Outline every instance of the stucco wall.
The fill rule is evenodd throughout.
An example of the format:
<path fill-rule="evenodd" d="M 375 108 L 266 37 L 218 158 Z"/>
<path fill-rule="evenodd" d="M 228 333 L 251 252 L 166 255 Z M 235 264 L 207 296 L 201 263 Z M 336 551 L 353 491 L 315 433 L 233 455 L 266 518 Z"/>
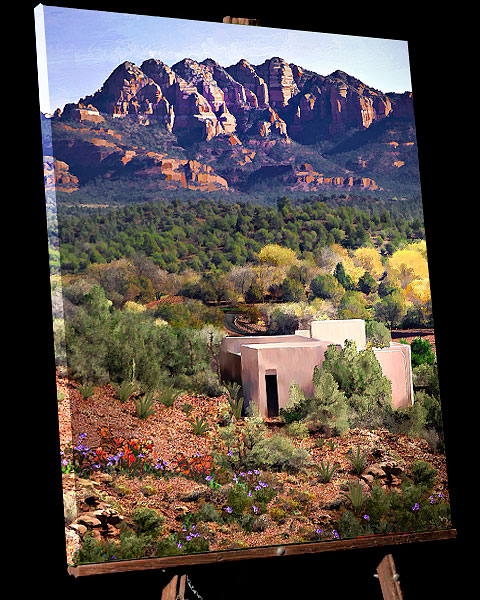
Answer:
<path fill-rule="evenodd" d="M 240 353 L 241 346 L 252 343 L 257 345 L 262 344 L 271 344 L 273 340 L 276 343 L 288 343 L 292 344 L 299 343 L 303 344 L 315 341 L 298 335 L 281 335 L 279 336 L 228 336 L 223 339 L 220 346 L 219 357 L 220 368 L 222 380 L 227 381 L 236 381 L 241 384 L 241 376 Z"/>
<path fill-rule="evenodd" d="M 312 379 L 314 367 L 323 363 L 325 351 L 330 343 L 316 340 L 309 340 L 304 338 L 302 343 L 297 340 L 293 340 L 289 343 L 249 344 L 241 346 L 241 353 L 243 392 L 247 403 L 254 402 L 258 407 L 262 417 L 268 416 L 265 374 L 277 374 L 278 402 L 279 409 L 286 406 L 288 402 L 290 385 L 292 381 L 299 385 L 308 397 L 313 395 L 313 386 Z"/>
<path fill-rule="evenodd" d="M 411 350 L 409 345 L 393 342 L 391 342 L 389 348 L 374 348 L 373 351 L 382 369 L 382 373 L 392 382 L 392 404 L 395 409 L 400 408 L 405 408 L 413 404 L 414 400 L 411 364 Z"/>
<path fill-rule="evenodd" d="M 320 340 L 327 340 L 331 343 L 343 345 L 346 339 L 354 340 L 356 344 L 357 350 L 363 350 L 366 346 L 366 340 L 365 321 L 360 319 L 351 319 L 347 320 L 328 320 L 312 321 L 310 325 L 311 337 Z"/>

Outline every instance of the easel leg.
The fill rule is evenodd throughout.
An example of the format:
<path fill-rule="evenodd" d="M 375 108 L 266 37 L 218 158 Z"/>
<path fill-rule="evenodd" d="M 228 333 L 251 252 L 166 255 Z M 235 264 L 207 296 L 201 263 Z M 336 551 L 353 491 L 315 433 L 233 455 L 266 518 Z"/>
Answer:
<path fill-rule="evenodd" d="M 170 581 L 163 589 L 161 597 L 161 600 L 184 600 L 185 589 L 186 581 L 186 575 L 184 574 L 181 575 L 175 574 Z"/>
<path fill-rule="evenodd" d="M 400 588 L 399 577 L 397 574 L 392 554 L 388 554 L 382 559 L 377 568 L 377 576 L 380 582 L 382 592 L 384 600 L 402 600 L 403 596 Z"/>

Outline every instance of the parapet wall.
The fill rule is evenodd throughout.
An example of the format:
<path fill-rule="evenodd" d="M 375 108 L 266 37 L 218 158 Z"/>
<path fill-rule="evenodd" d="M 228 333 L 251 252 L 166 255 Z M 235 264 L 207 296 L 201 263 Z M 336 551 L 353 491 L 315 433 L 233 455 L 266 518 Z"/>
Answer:
<path fill-rule="evenodd" d="M 361 319 L 350 319 L 346 320 L 326 320 L 312 321 L 310 324 L 310 331 L 311 337 L 320 340 L 326 340 L 333 344 L 338 344 L 344 346 L 345 340 L 349 339 L 354 341 L 358 350 L 363 350 L 366 346 L 366 340 L 365 321 Z"/>

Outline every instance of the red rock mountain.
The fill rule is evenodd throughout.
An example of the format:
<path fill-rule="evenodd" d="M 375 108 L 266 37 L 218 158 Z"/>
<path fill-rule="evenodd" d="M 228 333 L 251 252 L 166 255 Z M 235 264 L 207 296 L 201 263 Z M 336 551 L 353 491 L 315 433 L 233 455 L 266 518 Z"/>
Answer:
<path fill-rule="evenodd" d="M 169 131 L 193 130 L 202 139 L 209 140 L 218 135 L 252 133 L 267 137 L 273 134 L 300 140 L 313 125 L 317 134 L 323 131 L 331 136 L 342 134 L 350 127 L 369 127 L 372 123 L 391 115 L 411 118 L 413 112 L 411 92 L 398 97 L 395 103 L 386 95 L 367 86 L 358 80 L 340 71 L 324 76 L 304 71 L 296 65 L 290 65 L 280 58 L 274 57 L 257 66 L 243 60 L 225 69 L 210 58 L 200 63 L 187 58 L 170 67 L 156 59 L 148 59 L 138 67 L 130 62 L 124 62 L 113 71 L 99 91 L 82 99 L 78 103 L 65 105 L 64 115 L 71 117 L 73 112 L 89 107 L 91 118 L 96 119 L 96 111 L 119 117 L 134 115 L 144 122 L 154 117 L 164 122 Z"/>
<path fill-rule="evenodd" d="M 413 123 L 413 102 L 411 93 L 388 95 L 367 86 L 341 70 L 324 77 L 274 56 L 257 66 L 243 60 L 225 68 L 210 58 L 200 62 L 186 58 L 170 67 L 158 59 L 149 58 L 139 66 L 127 61 L 117 66 L 98 91 L 56 111 L 57 131 L 78 122 L 83 136 L 59 136 L 54 144 L 56 160 L 62 162 L 63 177 L 70 165 L 70 177 L 78 175 L 80 179 L 100 173 L 108 177 L 123 172 L 156 176 L 172 187 L 176 185 L 204 191 L 228 190 L 229 186 L 258 180 L 254 173 L 275 177 L 280 173 L 284 184 L 306 191 L 332 186 L 375 190 L 379 187 L 365 167 L 369 162 L 362 157 L 350 164 L 363 165 L 362 169 L 345 168 L 335 173 L 325 173 L 311 166 L 309 153 L 300 160 L 291 153 L 282 161 L 275 148 L 298 144 L 307 147 L 319 142 L 342 143 L 351 133 L 365 131 L 386 119 L 402 119 Z M 127 116 L 140 126 L 159 125 L 174 137 L 181 148 L 193 148 L 202 143 L 202 151 L 181 158 L 147 147 L 127 146 L 112 129 L 111 118 L 123 120 Z M 392 156 L 391 164 L 397 171 L 406 163 L 403 156 Z M 90 135 L 86 137 L 83 132 L 90 127 Z M 276 159 L 269 158 L 269 153 L 276 153 Z M 289 167 L 282 172 L 282 162 Z M 280 169 L 266 169 L 277 165 Z"/>

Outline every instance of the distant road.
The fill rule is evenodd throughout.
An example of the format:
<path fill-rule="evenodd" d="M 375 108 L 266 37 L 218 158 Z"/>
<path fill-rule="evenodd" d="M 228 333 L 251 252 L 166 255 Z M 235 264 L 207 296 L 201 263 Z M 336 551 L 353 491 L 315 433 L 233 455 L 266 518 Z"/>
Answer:
<path fill-rule="evenodd" d="M 234 320 L 238 313 L 226 313 L 224 320 L 224 325 L 228 332 L 236 335 L 243 336 L 247 335 L 247 332 L 237 327 Z"/>

